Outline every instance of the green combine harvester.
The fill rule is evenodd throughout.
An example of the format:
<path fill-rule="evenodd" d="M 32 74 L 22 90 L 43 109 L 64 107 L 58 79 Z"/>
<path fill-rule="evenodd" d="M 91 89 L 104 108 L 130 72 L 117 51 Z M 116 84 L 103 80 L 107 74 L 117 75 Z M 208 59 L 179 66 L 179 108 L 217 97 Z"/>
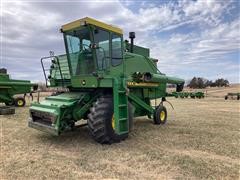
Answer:
<path fill-rule="evenodd" d="M 48 97 L 40 103 L 33 103 L 30 108 L 30 112 L 29 127 L 44 131 L 55 135 L 59 135 L 66 130 L 74 128 L 77 121 L 82 120 L 87 120 L 88 127 L 94 140 L 100 143 L 104 143 L 111 144 L 125 139 L 132 128 L 133 122 L 133 117 L 146 116 L 153 118 L 154 124 L 165 124 L 167 119 L 167 111 L 163 104 L 167 97 L 166 89 L 167 83 L 176 84 L 177 91 L 182 91 L 184 84 L 184 80 L 178 78 L 166 76 L 157 69 L 157 60 L 149 57 L 149 49 L 134 45 L 135 32 L 128 33 L 131 41 L 123 40 L 123 31 L 119 28 L 98 21 L 87 17 L 62 26 L 61 31 L 63 34 L 66 51 L 66 55 L 45 57 L 41 59 L 42 64 L 46 80 L 46 84 L 52 87 L 65 87 L 68 91 L 60 93 Z M 50 68 L 45 68 L 45 65 L 50 61 Z M 151 100 L 155 100 L 155 105 L 152 106 Z M 161 98 L 161 102 L 156 104 L 158 98 Z"/>
<path fill-rule="evenodd" d="M 18 80 L 10 79 L 9 75 L 7 74 L 7 70 L 3 68 L 1 68 L 0 71 L 0 103 L 4 103 L 9 106 L 15 105 L 15 106 L 19 107 L 23 107 L 25 104 L 25 94 L 29 93 L 30 94 L 32 95 L 32 91 L 33 91 L 37 90 L 38 86 L 37 84 L 34 84 L 29 81 L 25 80 Z M 17 97 L 14 97 L 14 95 L 18 95 Z M 18 96 L 20 95 L 21 93 L 21 96 Z"/>

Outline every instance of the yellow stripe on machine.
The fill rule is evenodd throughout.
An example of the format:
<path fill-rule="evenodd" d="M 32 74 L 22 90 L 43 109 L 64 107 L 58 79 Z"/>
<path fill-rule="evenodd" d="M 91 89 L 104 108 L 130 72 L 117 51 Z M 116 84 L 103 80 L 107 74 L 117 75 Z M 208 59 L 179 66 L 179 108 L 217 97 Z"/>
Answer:
<path fill-rule="evenodd" d="M 130 87 L 140 87 L 144 86 L 151 87 L 158 87 L 159 85 L 159 83 L 147 83 L 143 82 L 139 83 L 133 82 L 129 82 L 126 84 Z"/>
<path fill-rule="evenodd" d="M 82 26 L 86 24 L 89 24 L 94 25 L 101 28 L 114 32 L 119 34 L 123 34 L 123 30 L 115 26 L 110 25 L 96 20 L 88 17 L 87 17 L 80 19 L 69 23 L 62 26 L 62 30 L 63 32 L 66 31 L 71 30 L 78 27 Z"/>

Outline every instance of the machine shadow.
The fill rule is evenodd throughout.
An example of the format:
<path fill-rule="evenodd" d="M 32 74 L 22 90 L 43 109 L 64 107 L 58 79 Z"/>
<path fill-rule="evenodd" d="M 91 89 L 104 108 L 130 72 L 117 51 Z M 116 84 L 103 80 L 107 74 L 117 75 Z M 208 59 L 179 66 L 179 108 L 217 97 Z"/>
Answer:
<path fill-rule="evenodd" d="M 90 133 L 87 127 L 82 127 L 80 128 L 75 128 L 77 129 L 67 131 L 63 133 L 58 136 L 54 136 L 49 134 L 43 133 L 44 134 L 40 134 L 35 138 L 38 138 L 38 140 L 43 142 L 44 143 L 48 143 L 57 145 L 61 145 L 66 146 L 71 145 L 75 143 L 77 143 L 82 144 L 80 143 L 87 144 L 85 143 L 93 144 L 95 143 L 94 140 L 92 140 Z"/>
<path fill-rule="evenodd" d="M 94 141 L 91 135 L 87 126 L 83 126 L 85 127 L 80 127 L 73 129 L 75 130 L 70 130 L 63 133 L 58 136 L 48 135 L 50 134 L 43 133 L 36 135 L 36 138 L 44 143 L 54 144 L 55 145 L 62 146 L 66 147 L 74 144 L 75 143 L 82 146 L 83 145 L 94 145 L 99 146 L 100 144 Z M 141 129 L 150 128 L 154 125 L 151 119 L 143 118 L 137 118 L 134 120 L 134 124 L 133 131 L 128 135 L 134 138 L 135 135 L 139 133 L 140 133 Z M 131 133 L 135 134 L 133 137 L 131 134 Z M 121 143 L 127 142 L 126 141 L 126 140 L 122 142 Z M 106 145 L 110 145 L 108 144 L 103 144 Z"/>

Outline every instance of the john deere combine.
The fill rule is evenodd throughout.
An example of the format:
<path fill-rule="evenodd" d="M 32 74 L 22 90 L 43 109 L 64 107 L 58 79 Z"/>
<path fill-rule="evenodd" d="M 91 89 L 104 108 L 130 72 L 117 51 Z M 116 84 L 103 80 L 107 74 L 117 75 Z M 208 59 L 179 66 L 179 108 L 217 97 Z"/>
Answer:
<path fill-rule="evenodd" d="M 46 80 L 52 86 L 62 86 L 67 88 L 66 92 L 56 95 L 47 97 L 45 100 L 39 103 L 33 103 L 30 108 L 30 114 L 29 125 L 30 127 L 57 135 L 66 130 L 74 127 L 76 121 L 83 120 L 87 120 L 87 124 L 94 140 L 100 143 L 111 143 L 118 142 L 126 138 L 132 126 L 132 121 L 133 117 L 142 116 L 152 117 L 155 124 L 162 124 L 166 123 L 167 117 L 167 111 L 163 104 L 166 99 L 166 87 L 167 83 L 176 84 L 177 91 L 183 90 L 184 80 L 167 76 L 159 71 L 156 66 L 156 60 L 149 57 L 149 49 L 134 45 L 135 32 L 129 34 L 132 43 L 123 40 L 123 30 L 87 17 L 82 19 L 63 25 L 61 29 L 63 36 L 66 49 L 66 55 L 46 57 L 41 59 Z M 48 74 L 44 64 L 47 60 L 51 61 L 50 70 Z M 152 106 L 151 100 L 162 99 L 161 103 Z"/>

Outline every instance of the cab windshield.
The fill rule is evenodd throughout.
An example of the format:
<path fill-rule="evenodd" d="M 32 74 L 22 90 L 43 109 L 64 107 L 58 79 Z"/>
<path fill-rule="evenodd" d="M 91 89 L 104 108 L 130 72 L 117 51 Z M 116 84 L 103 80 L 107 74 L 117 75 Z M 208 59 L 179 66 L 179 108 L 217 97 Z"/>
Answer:
<path fill-rule="evenodd" d="M 91 47 L 90 31 L 89 31 L 88 27 L 84 27 L 78 30 L 74 30 L 66 33 L 65 36 L 66 40 L 67 52 L 71 67 L 70 67 L 72 74 L 72 75 L 91 74 L 94 72 L 95 68 L 93 57 L 93 53 Z"/>
<path fill-rule="evenodd" d="M 65 36 L 66 49 L 68 58 L 69 59 L 70 69 L 73 76 L 80 75 L 92 74 L 97 71 L 103 71 L 110 67 L 110 65 L 117 66 L 121 64 L 123 58 L 122 51 L 122 40 L 121 35 L 118 35 L 97 27 L 91 28 L 92 30 L 87 26 L 84 26 L 79 29 L 66 32 L 64 36 Z"/>

